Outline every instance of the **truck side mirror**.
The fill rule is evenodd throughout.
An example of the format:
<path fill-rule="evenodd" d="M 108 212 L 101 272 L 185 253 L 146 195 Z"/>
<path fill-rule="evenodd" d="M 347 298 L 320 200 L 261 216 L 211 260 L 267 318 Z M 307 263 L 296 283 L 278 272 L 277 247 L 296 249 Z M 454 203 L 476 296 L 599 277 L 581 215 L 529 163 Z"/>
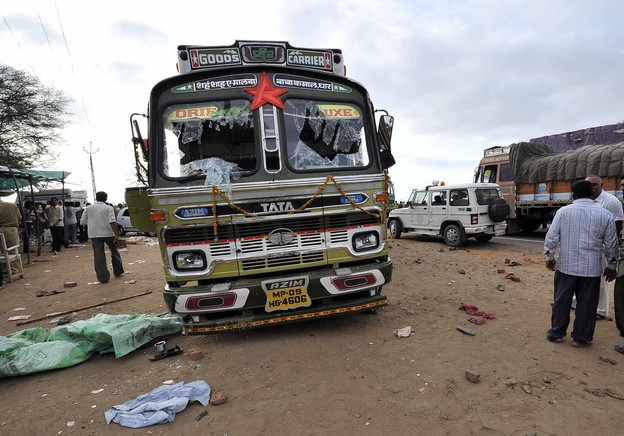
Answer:
<path fill-rule="evenodd" d="M 378 136 L 380 143 L 380 154 L 382 166 L 385 169 L 389 168 L 395 164 L 396 162 L 391 152 L 391 141 L 394 119 L 391 115 L 382 115 L 380 118 L 378 128 Z"/>

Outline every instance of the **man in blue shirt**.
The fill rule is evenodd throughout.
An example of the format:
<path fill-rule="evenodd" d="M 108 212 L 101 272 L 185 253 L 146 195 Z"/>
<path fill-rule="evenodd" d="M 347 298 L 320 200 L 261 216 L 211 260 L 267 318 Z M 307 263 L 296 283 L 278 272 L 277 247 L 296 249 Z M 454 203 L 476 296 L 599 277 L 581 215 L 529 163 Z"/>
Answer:
<path fill-rule="evenodd" d="M 566 335 L 570 319 L 570 312 L 573 296 L 576 296 L 577 305 L 572 334 L 572 346 L 581 348 L 590 346 L 594 335 L 600 287 L 600 278 L 603 274 L 610 281 L 614 279 L 617 262 L 619 257 L 618 240 L 613 214 L 592 201 L 593 191 L 591 182 L 585 180 L 576 182 L 572 187 L 574 203 L 558 210 L 546 236 L 544 250 L 547 269 L 555 271 L 554 282 L 554 303 L 552 309 L 551 328 L 548 332 L 547 339 L 552 342 L 561 342 Z M 607 260 L 607 265 L 603 272 L 602 265 L 603 252 Z M 559 247 L 559 259 L 555 260 L 556 247 Z"/>

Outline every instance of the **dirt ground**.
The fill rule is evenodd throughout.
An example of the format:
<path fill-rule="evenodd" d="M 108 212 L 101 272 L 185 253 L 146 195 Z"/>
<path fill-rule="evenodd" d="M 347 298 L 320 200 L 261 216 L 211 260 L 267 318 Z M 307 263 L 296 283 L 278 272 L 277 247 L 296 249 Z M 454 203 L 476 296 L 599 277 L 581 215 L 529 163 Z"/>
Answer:
<path fill-rule="evenodd" d="M 407 236 L 390 244 L 394 266 L 393 281 L 384 288 L 390 304 L 376 314 L 353 314 L 334 318 L 249 331 L 207 336 L 167 336 L 167 349 L 177 345 L 186 351 L 199 346 L 205 355 L 195 362 L 186 353 L 154 362 L 148 360 L 155 352 L 153 347 L 137 350 L 122 358 L 107 353 L 70 368 L 23 376 L 0 379 L 0 433 L 8 435 L 35 434 L 76 434 L 84 435 L 121 434 L 222 435 L 279 434 L 373 434 L 438 435 L 491 434 L 521 435 L 624 434 L 624 356 L 614 351 L 614 346 L 624 343 L 612 321 L 598 321 L 594 344 L 588 349 L 574 349 L 568 336 L 562 344 L 546 342 L 552 296 L 552 273 L 545 269 L 539 244 L 533 244 L 531 249 L 509 246 L 495 240 L 481 245 L 470 240 L 463 249 L 450 250 L 438 239 Z M 48 319 L 21 326 L 6 319 L 17 314 L 29 314 L 34 318 L 152 291 L 151 294 L 75 312 L 74 319 L 86 319 L 98 314 L 164 313 L 162 268 L 157 245 L 130 245 L 122 254 L 127 274 L 106 284 L 95 284 L 90 245 L 63 250 L 57 257 L 46 253 L 25 266 L 25 278 L 7 284 L 0 294 L 0 336 L 33 326 L 54 327 Z M 192 403 L 177 415 L 174 422 L 141 429 L 130 429 L 105 422 L 104 411 L 154 389 L 167 380 L 188 382 L 203 379 L 214 389 L 224 389 L 229 401 L 219 406 Z M 497 316 L 481 325 L 471 323 L 466 312 L 459 310 L 461 303 L 474 305 Z M 397 338 L 395 330 L 408 326 L 414 330 L 410 337 Z M 465 377 L 466 369 L 480 374 L 480 381 L 474 384 Z M 38 290 L 65 290 L 59 294 L 36 298 Z M 473 337 L 462 333 L 455 328 L 466 327 L 477 333 Z M 78 287 L 62 288 L 65 281 L 78 281 Z M 521 281 L 503 279 L 510 272 Z M 204 409 L 209 413 L 199 421 L 195 419 Z"/>

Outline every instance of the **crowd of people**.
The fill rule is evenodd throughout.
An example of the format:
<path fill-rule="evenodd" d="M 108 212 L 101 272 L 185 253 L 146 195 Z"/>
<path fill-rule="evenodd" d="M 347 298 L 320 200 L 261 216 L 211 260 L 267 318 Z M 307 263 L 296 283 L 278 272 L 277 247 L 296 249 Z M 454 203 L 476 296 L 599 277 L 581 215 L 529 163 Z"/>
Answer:
<path fill-rule="evenodd" d="M 116 217 L 121 205 L 114 207 L 106 202 L 108 196 L 104 191 L 96 192 L 95 204 L 86 203 L 83 207 L 78 202 L 68 201 L 63 204 L 62 200 L 52 196 L 50 204 L 42 203 L 35 203 L 29 199 L 24 202 L 23 215 L 15 203 L 0 201 L 0 233 L 4 235 L 7 247 L 12 247 L 20 244 L 20 229 L 22 234 L 22 251 L 27 253 L 30 249 L 31 238 L 36 237 L 44 241 L 48 238 L 51 242 L 51 252 L 53 256 L 57 256 L 61 249 L 91 240 L 94 254 L 94 266 L 98 280 L 103 283 L 108 282 L 110 275 L 107 265 L 104 249 L 105 243 L 111 252 L 114 276 L 119 278 L 124 272 L 121 258 L 118 248 L 118 233 Z M 0 289 L 4 288 L 3 275 L 0 270 Z"/>

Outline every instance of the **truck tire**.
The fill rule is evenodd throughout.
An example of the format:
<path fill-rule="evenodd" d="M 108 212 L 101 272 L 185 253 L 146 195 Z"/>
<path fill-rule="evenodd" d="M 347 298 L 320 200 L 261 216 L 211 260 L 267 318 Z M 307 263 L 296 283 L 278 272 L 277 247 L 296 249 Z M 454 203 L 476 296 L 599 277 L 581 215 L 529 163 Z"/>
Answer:
<path fill-rule="evenodd" d="M 525 233 L 531 233 L 539 229 L 542 224 L 540 220 L 528 219 L 523 219 L 525 220 L 520 220 L 519 225 L 521 231 Z"/>
<path fill-rule="evenodd" d="M 465 239 L 464 233 L 460 226 L 456 224 L 450 224 L 443 229 L 443 235 L 445 242 L 448 246 L 457 247 L 462 245 Z"/>
<path fill-rule="evenodd" d="M 394 239 L 399 239 L 402 233 L 402 227 L 401 222 L 397 219 L 391 219 L 389 222 L 389 230 L 390 236 Z"/>
<path fill-rule="evenodd" d="M 490 202 L 488 209 L 488 213 L 491 219 L 495 222 L 500 222 L 505 221 L 508 216 L 509 216 L 510 208 L 506 200 L 502 198 L 495 198 Z"/>

